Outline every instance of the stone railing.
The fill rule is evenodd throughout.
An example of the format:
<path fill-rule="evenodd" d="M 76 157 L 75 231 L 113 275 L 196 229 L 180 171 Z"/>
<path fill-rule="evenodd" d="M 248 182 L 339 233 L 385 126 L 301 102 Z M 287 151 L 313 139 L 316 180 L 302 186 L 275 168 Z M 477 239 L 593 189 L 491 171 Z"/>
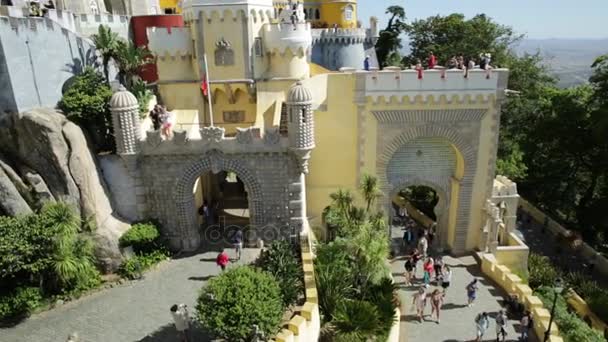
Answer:
<path fill-rule="evenodd" d="M 532 217 L 536 221 L 546 226 L 546 231 L 554 237 L 561 236 L 567 237 L 571 235 L 572 231 L 566 228 L 524 199 L 520 197 L 520 209 Z M 571 252 L 575 252 L 581 256 L 586 260 L 595 264 L 594 271 L 603 277 L 608 279 L 608 260 L 606 257 L 599 253 L 585 242 L 582 242 L 572 249 Z"/>
<path fill-rule="evenodd" d="M 302 307 L 299 313 L 294 315 L 286 326 L 277 334 L 273 340 L 277 342 L 312 342 L 318 340 L 320 333 L 320 316 L 318 302 L 318 297 L 314 272 L 312 243 L 307 232 L 300 236 L 302 260 L 302 264 L 304 272 L 304 280 L 306 301 Z"/>
<path fill-rule="evenodd" d="M 532 295 L 532 289 L 526 284 L 522 280 L 519 276 L 515 274 L 506 266 L 498 263 L 495 257 L 491 254 L 486 253 L 480 256 L 482 273 L 498 284 L 507 294 L 517 296 L 518 299 L 532 314 L 534 324 L 533 328 L 537 336 L 543 337 L 549 326 L 550 314 L 548 309 L 543 307 L 543 303 L 539 297 Z M 550 342 L 564 342 L 555 323 L 551 328 L 551 335 L 549 339 Z"/>
<path fill-rule="evenodd" d="M 517 235 L 512 232 L 507 234 L 505 244 L 497 247 L 494 254 L 496 259 L 499 264 L 507 266 L 511 270 L 517 272 L 520 274 L 527 274 L 527 262 L 529 255 L 529 248 Z M 499 228 L 504 231 L 504 226 L 502 223 Z"/>

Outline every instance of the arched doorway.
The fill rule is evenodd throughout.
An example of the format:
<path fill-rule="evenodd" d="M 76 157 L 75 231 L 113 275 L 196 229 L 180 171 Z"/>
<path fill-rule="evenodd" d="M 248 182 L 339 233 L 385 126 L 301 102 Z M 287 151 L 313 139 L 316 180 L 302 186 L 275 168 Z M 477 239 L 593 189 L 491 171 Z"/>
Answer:
<path fill-rule="evenodd" d="M 174 193 L 177 210 L 178 233 L 181 241 L 181 249 L 192 250 L 196 248 L 203 242 L 216 244 L 222 236 L 201 234 L 200 218 L 198 211 L 196 190 L 200 181 L 201 183 L 200 190 L 204 192 L 204 182 L 209 182 L 207 186 L 207 197 L 213 200 L 213 196 L 218 196 L 218 189 L 213 189 L 212 181 L 219 183 L 230 177 L 234 182 L 228 186 L 235 188 L 230 190 L 237 196 L 230 199 L 234 202 L 227 205 L 236 209 L 244 209 L 246 200 L 248 225 L 245 229 L 245 238 L 250 241 L 256 239 L 256 227 L 261 225 L 263 216 L 262 195 L 260 184 L 254 175 L 237 156 L 227 155 L 216 149 L 208 152 L 198 161 L 188 166 L 178 180 Z M 198 200 L 201 205 L 203 200 L 198 196 Z"/>
<path fill-rule="evenodd" d="M 431 210 L 436 219 L 436 232 L 435 247 L 440 250 L 451 248 L 453 238 L 456 214 L 458 203 L 451 200 L 454 181 L 462 176 L 462 160 L 456 147 L 447 139 L 439 137 L 417 137 L 406 142 L 395 148 L 387 162 L 384 177 L 385 185 L 390 195 L 390 201 L 394 200 L 401 192 L 415 186 L 422 186 L 430 188 L 437 197 L 436 204 Z M 396 214 L 393 205 L 389 202 L 387 212 L 391 213 L 391 216 Z"/>

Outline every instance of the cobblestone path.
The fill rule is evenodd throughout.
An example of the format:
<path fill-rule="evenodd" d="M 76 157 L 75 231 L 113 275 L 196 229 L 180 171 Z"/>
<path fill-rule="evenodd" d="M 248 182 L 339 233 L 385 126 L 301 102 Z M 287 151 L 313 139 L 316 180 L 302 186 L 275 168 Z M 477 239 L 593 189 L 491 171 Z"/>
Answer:
<path fill-rule="evenodd" d="M 64 342 L 70 333 L 77 332 L 84 342 L 167 342 L 178 341 L 169 311 L 170 305 L 178 303 L 188 304 L 192 316 L 199 290 L 206 281 L 220 272 L 215 263 L 216 252 L 207 252 L 175 259 L 163 263 L 156 269 L 146 274 L 143 280 L 126 283 L 91 295 L 76 301 L 68 303 L 52 310 L 33 316 L 13 328 L 0 329 L 0 342 Z M 256 249 L 244 249 L 242 260 L 236 264 L 244 264 L 254 260 L 260 251 Z M 194 329 L 192 341 L 211 341 L 201 329 Z M 229 255 L 233 256 L 235 250 L 228 250 Z"/>
<path fill-rule="evenodd" d="M 404 266 L 404 258 L 402 252 L 390 263 L 395 281 L 400 285 L 401 313 L 401 319 L 400 342 L 450 342 L 475 341 L 476 328 L 474 320 L 477 314 L 484 311 L 490 314 L 490 326 L 484 337 L 484 341 L 496 341 L 494 316 L 502 307 L 504 292 L 489 280 L 483 277 L 474 257 L 468 256 L 457 258 L 445 256 L 444 260 L 451 268 L 453 273 L 451 285 L 442 308 L 440 324 L 436 323 L 430 316 L 431 311 L 430 302 L 425 312 L 426 316 L 422 323 L 419 323 L 412 305 L 413 296 L 419 286 L 405 287 L 403 278 Z M 466 285 L 475 278 L 479 279 L 479 288 L 476 303 L 471 307 L 467 307 Z M 518 341 L 519 335 L 519 321 L 513 317 L 509 317 L 507 341 Z M 402 230 L 398 227 L 392 227 L 393 246 L 399 246 L 401 242 Z M 421 263 L 419 262 L 416 276 L 418 280 L 422 278 Z M 432 291 L 436 288 L 432 282 L 427 291 Z M 417 285 L 422 281 L 416 280 Z"/>

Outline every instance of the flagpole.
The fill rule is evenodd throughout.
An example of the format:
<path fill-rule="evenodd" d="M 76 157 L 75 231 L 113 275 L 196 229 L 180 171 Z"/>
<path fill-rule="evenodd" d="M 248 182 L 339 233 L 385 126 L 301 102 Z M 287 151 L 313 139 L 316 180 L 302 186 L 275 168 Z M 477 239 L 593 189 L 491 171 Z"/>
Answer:
<path fill-rule="evenodd" d="M 206 52 L 204 55 L 205 79 L 205 80 L 207 91 L 207 96 L 209 109 L 210 121 L 210 126 L 213 127 L 214 125 L 213 119 L 212 98 L 211 100 L 212 92 L 210 88 L 209 77 L 209 75 L 207 57 Z"/>

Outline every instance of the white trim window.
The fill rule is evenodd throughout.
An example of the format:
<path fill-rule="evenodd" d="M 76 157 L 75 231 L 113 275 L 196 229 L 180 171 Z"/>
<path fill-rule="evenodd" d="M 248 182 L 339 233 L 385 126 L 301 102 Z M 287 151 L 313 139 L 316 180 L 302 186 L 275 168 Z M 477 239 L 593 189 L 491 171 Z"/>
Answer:
<path fill-rule="evenodd" d="M 344 17 L 345 21 L 352 21 L 353 19 L 354 9 L 352 5 L 347 5 L 344 9 Z"/>

